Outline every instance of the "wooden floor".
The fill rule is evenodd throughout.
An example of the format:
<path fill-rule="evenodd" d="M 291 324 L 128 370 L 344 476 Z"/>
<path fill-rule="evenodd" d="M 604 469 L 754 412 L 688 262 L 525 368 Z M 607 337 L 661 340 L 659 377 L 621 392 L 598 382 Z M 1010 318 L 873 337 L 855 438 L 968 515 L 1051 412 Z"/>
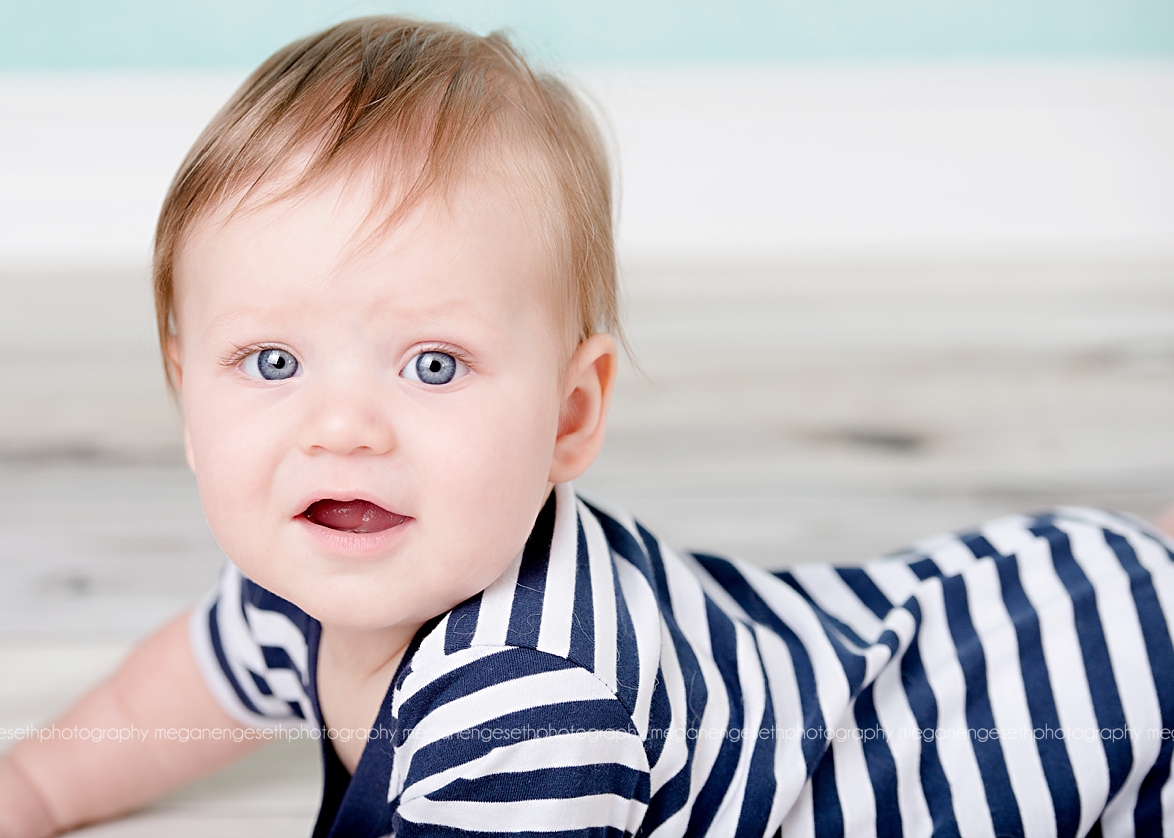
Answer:
<path fill-rule="evenodd" d="M 735 553 L 772 568 L 803 561 L 857 562 L 928 535 L 1000 514 L 1074 503 L 1110 506 L 1152 518 L 1174 498 L 1174 265 L 971 264 L 962 266 L 633 266 L 625 278 L 629 336 L 643 372 L 626 368 L 618 390 L 606 450 L 579 488 L 623 504 L 673 544 Z M 205 591 L 223 559 L 202 518 L 192 478 L 181 463 L 175 417 L 161 385 L 150 332 L 149 298 L 141 272 L 95 276 L 0 276 L 0 518 L 0 729 L 44 722 L 111 669 L 134 641 Z M 279 745 L 126 821 L 78 833 L 95 836 L 306 835 L 317 805 L 318 766 L 311 742 Z"/>

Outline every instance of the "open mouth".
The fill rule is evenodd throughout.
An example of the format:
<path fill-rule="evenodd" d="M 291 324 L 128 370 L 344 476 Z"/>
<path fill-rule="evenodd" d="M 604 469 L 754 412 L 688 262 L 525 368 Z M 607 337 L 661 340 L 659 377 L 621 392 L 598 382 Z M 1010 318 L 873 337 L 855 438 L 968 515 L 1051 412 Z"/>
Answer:
<path fill-rule="evenodd" d="M 408 520 L 407 516 L 396 514 L 368 501 L 359 499 L 343 501 L 332 499 L 324 499 L 312 503 L 301 515 L 316 525 L 337 531 L 360 534 L 381 532 L 399 525 Z"/>

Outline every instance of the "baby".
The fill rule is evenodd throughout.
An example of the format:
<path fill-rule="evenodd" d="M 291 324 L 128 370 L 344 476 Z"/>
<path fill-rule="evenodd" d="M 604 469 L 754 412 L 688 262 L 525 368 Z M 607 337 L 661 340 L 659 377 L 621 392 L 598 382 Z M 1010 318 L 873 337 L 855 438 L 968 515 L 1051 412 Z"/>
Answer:
<path fill-rule="evenodd" d="M 581 104 L 556 80 L 532 72 L 504 39 L 390 17 L 355 20 L 284 48 L 252 75 L 200 138 L 175 179 L 159 220 L 155 266 L 158 323 L 169 376 L 183 409 L 186 451 L 211 528 L 232 563 L 205 602 L 160 630 L 57 724 L 150 731 L 140 742 L 24 741 L 0 761 L 0 836 L 45 836 L 128 811 L 248 753 L 279 725 L 321 732 L 326 784 L 314 836 L 601 835 L 1155 835 L 1174 825 L 1170 730 L 1174 730 L 1174 582 L 1169 541 L 1136 521 L 1085 509 L 1005 519 L 857 569 L 806 565 L 778 575 L 712 555 L 678 555 L 625 514 L 578 498 L 570 485 L 600 451 L 618 359 L 610 175 L 597 129 Z M 184 743 L 155 732 L 195 727 L 225 734 Z"/>

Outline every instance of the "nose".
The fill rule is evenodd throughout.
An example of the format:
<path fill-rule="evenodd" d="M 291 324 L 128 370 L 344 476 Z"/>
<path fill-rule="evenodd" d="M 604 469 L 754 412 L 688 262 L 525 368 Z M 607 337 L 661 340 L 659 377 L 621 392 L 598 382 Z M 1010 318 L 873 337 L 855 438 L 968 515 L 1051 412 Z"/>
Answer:
<path fill-rule="evenodd" d="M 395 436 L 391 419 L 385 405 L 381 404 L 377 383 L 350 379 L 323 386 L 316 387 L 299 431 L 299 445 L 304 452 L 311 454 L 329 453 L 339 455 L 367 454 L 372 455 L 386 454 L 395 447 Z"/>

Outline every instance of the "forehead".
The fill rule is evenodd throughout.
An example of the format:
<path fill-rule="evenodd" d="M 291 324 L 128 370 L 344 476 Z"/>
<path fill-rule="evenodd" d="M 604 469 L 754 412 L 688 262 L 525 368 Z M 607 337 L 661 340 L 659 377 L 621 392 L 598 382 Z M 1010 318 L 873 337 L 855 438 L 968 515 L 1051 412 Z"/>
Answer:
<path fill-rule="evenodd" d="M 282 195 L 280 181 L 242 201 L 225 203 L 194 225 L 179 250 L 176 266 L 177 326 L 197 315 L 207 327 L 209 318 L 228 320 L 304 305 L 314 299 L 334 314 L 392 308 L 401 314 L 442 309 L 455 315 L 490 308 L 511 309 L 539 299 L 557 317 L 563 284 L 551 218 L 530 184 L 495 173 L 474 173 L 407 205 L 381 195 L 379 185 L 370 178 L 342 175 L 295 194 Z"/>

